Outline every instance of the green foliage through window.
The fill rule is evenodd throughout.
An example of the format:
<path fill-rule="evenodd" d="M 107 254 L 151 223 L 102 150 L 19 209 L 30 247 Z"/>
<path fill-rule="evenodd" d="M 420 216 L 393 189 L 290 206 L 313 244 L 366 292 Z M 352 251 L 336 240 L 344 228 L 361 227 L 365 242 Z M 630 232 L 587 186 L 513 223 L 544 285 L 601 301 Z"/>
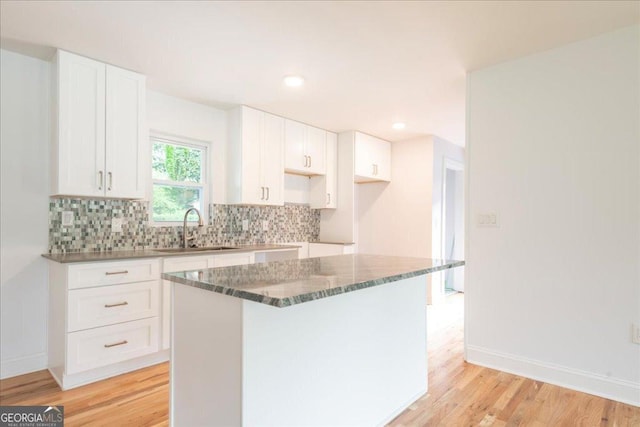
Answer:
<path fill-rule="evenodd" d="M 154 222 L 171 222 L 182 221 L 186 210 L 192 207 L 196 207 L 202 212 L 204 185 L 204 160 L 205 149 L 170 143 L 152 138 L 152 172 L 153 184 L 152 217 Z"/>

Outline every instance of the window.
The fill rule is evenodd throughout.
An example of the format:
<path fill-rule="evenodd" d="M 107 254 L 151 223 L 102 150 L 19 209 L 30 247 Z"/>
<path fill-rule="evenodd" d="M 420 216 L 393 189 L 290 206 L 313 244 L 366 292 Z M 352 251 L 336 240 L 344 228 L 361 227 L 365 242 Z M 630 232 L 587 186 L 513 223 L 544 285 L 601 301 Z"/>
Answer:
<path fill-rule="evenodd" d="M 151 140 L 152 152 L 152 181 L 153 185 L 151 211 L 152 221 L 157 223 L 182 222 L 186 211 L 195 206 L 201 213 L 205 204 L 207 146 L 202 144 L 173 140 L 152 136 Z"/>

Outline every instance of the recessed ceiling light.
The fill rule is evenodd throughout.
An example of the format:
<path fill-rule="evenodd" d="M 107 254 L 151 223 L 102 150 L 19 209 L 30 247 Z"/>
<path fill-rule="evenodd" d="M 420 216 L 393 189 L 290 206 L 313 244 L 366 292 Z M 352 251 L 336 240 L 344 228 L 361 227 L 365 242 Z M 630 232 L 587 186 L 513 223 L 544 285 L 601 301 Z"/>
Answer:
<path fill-rule="evenodd" d="M 304 78 L 300 76 L 294 75 L 288 75 L 290 76 L 285 76 L 283 80 L 285 85 L 291 87 L 298 87 L 303 85 L 304 83 Z"/>
<path fill-rule="evenodd" d="M 392 125 L 392 128 L 396 130 L 401 130 L 405 128 L 406 126 L 407 125 L 403 122 L 397 122 Z"/>

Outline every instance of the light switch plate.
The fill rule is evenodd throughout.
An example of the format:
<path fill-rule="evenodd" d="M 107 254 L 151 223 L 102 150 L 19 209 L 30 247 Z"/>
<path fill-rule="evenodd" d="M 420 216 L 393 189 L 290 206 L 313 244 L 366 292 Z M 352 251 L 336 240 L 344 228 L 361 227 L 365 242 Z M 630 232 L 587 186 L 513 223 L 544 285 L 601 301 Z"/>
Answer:
<path fill-rule="evenodd" d="M 250 220 L 246 219 L 242 221 L 242 230 L 244 231 L 248 231 L 249 227 L 249 221 Z"/>
<path fill-rule="evenodd" d="M 637 324 L 632 324 L 632 342 L 638 344 L 640 344 L 640 326 Z"/>
<path fill-rule="evenodd" d="M 62 221 L 62 226 L 72 226 L 73 224 L 74 215 L 72 211 L 64 211 L 62 212 L 62 216 L 61 223 Z"/>
<path fill-rule="evenodd" d="M 268 231 L 269 227 L 269 222 L 267 220 L 263 220 L 262 225 L 262 230 L 264 231 Z"/>
<path fill-rule="evenodd" d="M 487 213 L 481 213 L 477 215 L 477 226 L 482 227 L 498 227 L 499 223 L 497 213 L 493 212 L 489 212 Z"/>

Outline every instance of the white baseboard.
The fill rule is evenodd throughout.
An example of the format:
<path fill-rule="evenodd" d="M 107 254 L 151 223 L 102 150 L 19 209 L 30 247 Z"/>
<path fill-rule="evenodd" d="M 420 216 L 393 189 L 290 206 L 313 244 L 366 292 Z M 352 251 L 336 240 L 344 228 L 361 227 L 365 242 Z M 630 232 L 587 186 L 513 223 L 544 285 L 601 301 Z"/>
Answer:
<path fill-rule="evenodd" d="M 379 424 L 380 427 L 384 427 L 406 410 L 410 406 L 420 398 L 427 393 L 428 389 L 426 388 L 423 390 L 416 394 L 397 408 L 386 417 L 384 421 Z"/>
<path fill-rule="evenodd" d="M 559 386 L 640 407 L 640 383 L 636 383 L 595 374 L 589 372 L 547 363 L 495 351 L 472 345 L 467 345 L 466 352 L 467 362 L 502 371 Z"/>
<path fill-rule="evenodd" d="M 0 364 L 0 379 L 4 379 L 12 377 L 45 369 L 47 368 L 47 353 L 43 352 L 27 356 L 6 360 L 2 360 Z"/>
<path fill-rule="evenodd" d="M 160 363 L 168 361 L 170 356 L 170 349 L 158 352 L 121 362 L 70 375 L 61 374 L 55 369 L 49 369 L 50 373 L 62 390 L 67 390 L 98 381 L 120 375 Z"/>

